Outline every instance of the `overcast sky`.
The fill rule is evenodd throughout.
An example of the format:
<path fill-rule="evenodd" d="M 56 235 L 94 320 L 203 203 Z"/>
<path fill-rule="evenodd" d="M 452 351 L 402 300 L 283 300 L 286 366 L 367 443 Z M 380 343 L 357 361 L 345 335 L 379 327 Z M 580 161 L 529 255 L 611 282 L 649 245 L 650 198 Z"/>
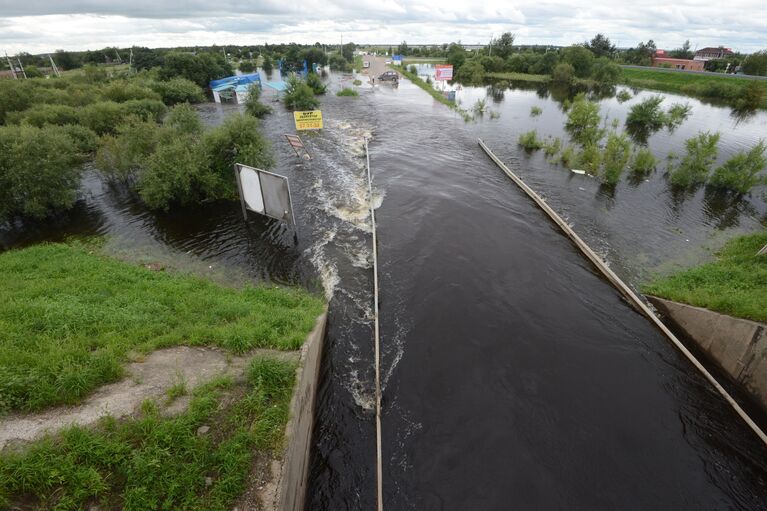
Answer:
<path fill-rule="evenodd" d="M 258 0 L 250 1 L 212 0 L 0 0 L 0 52 L 49 52 L 59 48 L 71 50 L 99 49 L 108 46 L 137 46 L 163 47 L 220 44 L 305 43 L 351 41 L 359 43 L 440 43 L 460 40 L 468 44 L 484 43 L 492 36 L 511 30 L 522 44 L 545 43 L 563 45 L 582 42 L 598 32 L 604 33 L 620 47 L 634 46 L 640 41 L 654 38 L 659 48 L 673 49 L 689 39 L 693 47 L 717 46 L 722 45 L 746 52 L 767 48 L 767 2 L 763 0 L 732 0 L 727 2 L 679 0 L 675 2 L 634 0 L 469 0 L 462 2 L 447 0 Z"/>

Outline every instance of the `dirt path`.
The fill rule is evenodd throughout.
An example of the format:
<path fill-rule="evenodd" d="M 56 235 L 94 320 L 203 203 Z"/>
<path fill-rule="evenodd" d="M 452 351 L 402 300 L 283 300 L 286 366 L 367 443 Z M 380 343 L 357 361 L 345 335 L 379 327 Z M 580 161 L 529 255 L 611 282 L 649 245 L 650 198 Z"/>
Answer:
<path fill-rule="evenodd" d="M 298 352 L 283 352 L 272 350 L 257 350 L 244 356 L 232 356 L 221 350 L 214 348 L 180 346 L 153 352 L 141 361 L 128 364 L 126 368 L 127 376 L 123 380 L 101 387 L 80 405 L 58 407 L 31 414 L 13 414 L 0 419 L 0 451 L 8 445 L 32 440 L 74 424 L 85 426 L 93 425 L 101 418 L 107 416 L 122 418 L 133 414 L 145 399 L 155 399 L 166 415 L 176 415 L 185 411 L 189 403 L 189 393 L 170 402 L 167 397 L 168 389 L 182 382 L 188 391 L 215 377 L 224 375 L 240 378 L 250 360 L 257 352 L 280 357 L 298 358 Z"/>

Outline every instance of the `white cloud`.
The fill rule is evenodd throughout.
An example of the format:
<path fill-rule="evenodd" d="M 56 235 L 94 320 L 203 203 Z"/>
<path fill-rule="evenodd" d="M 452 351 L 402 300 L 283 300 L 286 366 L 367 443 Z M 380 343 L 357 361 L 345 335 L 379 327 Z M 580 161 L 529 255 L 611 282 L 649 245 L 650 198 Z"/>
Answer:
<path fill-rule="evenodd" d="M 595 0 L 578 4 L 562 0 L 488 0 L 481 2 L 446 0 L 306 0 L 299 2 L 268 0 L 249 2 L 230 0 L 32 0 L 22 1 L 0 0 L 0 51 L 48 52 L 58 48 L 77 50 L 133 45 L 163 47 L 183 45 L 234 44 L 337 42 L 341 39 L 363 43 L 440 43 L 461 40 L 466 43 L 486 42 L 491 36 L 507 31 L 513 31 L 522 43 L 545 43 L 565 45 L 584 41 L 598 32 L 604 33 L 620 46 L 635 46 L 640 40 L 654 39 L 659 47 L 676 48 L 686 39 L 699 46 L 723 45 L 746 51 L 767 48 L 767 10 L 762 1 L 734 0 L 725 4 L 703 4 L 697 0 L 680 0 L 673 4 L 659 1 Z"/>

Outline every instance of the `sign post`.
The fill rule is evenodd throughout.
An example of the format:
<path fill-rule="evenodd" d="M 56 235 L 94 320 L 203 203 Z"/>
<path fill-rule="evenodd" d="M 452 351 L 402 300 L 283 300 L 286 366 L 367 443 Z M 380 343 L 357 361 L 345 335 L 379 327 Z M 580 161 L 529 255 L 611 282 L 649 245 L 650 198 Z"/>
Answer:
<path fill-rule="evenodd" d="M 294 118 L 296 129 L 297 131 L 306 130 L 322 129 L 323 125 L 322 112 L 319 110 L 314 110 L 312 111 L 298 111 L 294 112 Z"/>
<path fill-rule="evenodd" d="M 248 219 L 248 210 L 268 217 L 283 221 L 295 228 L 295 220 L 287 177 L 244 165 L 235 163 L 234 168 L 244 219 Z"/>
<path fill-rule="evenodd" d="M 435 80 L 444 81 L 453 79 L 453 65 L 449 65 L 437 64 L 435 67 Z"/>

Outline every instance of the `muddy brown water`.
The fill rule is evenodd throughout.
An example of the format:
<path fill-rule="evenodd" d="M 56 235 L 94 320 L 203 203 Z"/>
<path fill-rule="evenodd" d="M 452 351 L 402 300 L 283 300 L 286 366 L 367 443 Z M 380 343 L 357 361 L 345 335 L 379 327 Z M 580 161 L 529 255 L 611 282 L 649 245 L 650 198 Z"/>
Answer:
<path fill-rule="evenodd" d="M 515 146 L 518 134 L 537 126 L 541 135 L 560 133 L 562 121 L 557 99 L 538 89 L 463 88 L 459 96 L 466 106 L 483 96 L 501 117 L 469 124 L 403 79 L 397 87 L 362 88 L 360 98 L 323 97 L 326 130 L 304 137 L 315 159 L 299 164 L 280 135 L 293 131 L 291 115 L 279 109 L 263 123 L 280 161 L 274 171 L 289 175 L 298 220 L 299 244 L 294 246 L 291 231 L 270 220 L 242 221 L 239 204 L 214 203 L 164 214 L 148 213 L 133 196 L 88 174 L 77 210 L 53 224 L 17 225 L 0 236 L 4 248 L 77 234 L 109 234 L 107 248 L 202 271 L 218 272 L 234 280 L 306 284 L 331 299 L 307 509 L 374 509 L 375 494 L 370 247 L 362 137 L 370 134 L 379 232 L 383 366 L 384 497 L 386 509 L 605 509 L 762 509 L 767 501 L 767 450 L 648 320 L 634 312 L 530 201 L 485 156 L 475 143 L 479 136 L 573 223 L 577 232 L 606 257 L 619 274 L 635 285 L 653 272 L 704 260 L 729 236 L 761 228 L 767 208 L 758 190 L 745 200 L 715 199 L 703 189 L 684 197 L 671 196 L 660 171 L 641 184 L 625 181 L 608 193 L 593 180 L 547 164 L 540 154 L 529 156 Z M 696 104 L 691 119 L 673 134 L 659 134 L 649 140 L 658 153 L 681 149 L 681 140 L 699 127 L 720 126 L 725 131 L 723 155 L 753 144 L 767 121 L 764 113 L 736 123 L 725 108 Z M 238 108 L 204 105 L 200 113 L 212 125 Z M 602 107 L 623 116 L 628 108 L 607 97 Z M 528 117 L 532 104 L 544 107 L 540 118 Z"/>

